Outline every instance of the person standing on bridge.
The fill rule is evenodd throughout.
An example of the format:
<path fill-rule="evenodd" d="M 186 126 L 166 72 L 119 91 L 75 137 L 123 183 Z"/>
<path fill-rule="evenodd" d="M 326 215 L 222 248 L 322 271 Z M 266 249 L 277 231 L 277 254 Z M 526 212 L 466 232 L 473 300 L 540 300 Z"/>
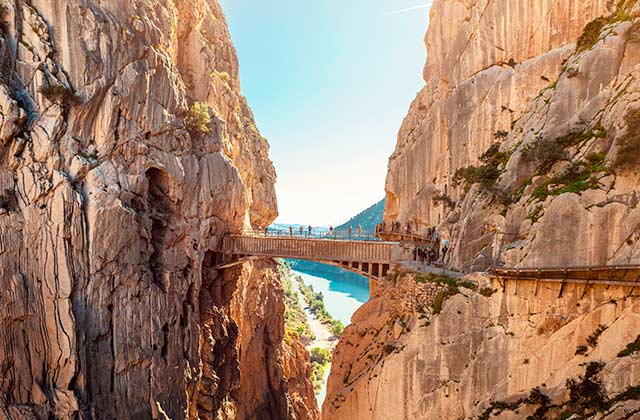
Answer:
<path fill-rule="evenodd" d="M 350 225 L 348 230 L 349 236 L 350 241 L 352 238 L 352 236 L 353 230 L 351 226 Z"/>
<path fill-rule="evenodd" d="M 293 230 L 292 226 L 289 226 L 290 237 L 293 237 Z"/>
<path fill-rule="evenodd" d="M 331 225 L 328 232 L 328 235 L 329 237 L 333 235 L 334 231 L 333 232 L 333 228 Z"/>
<path fill-rule="evenodd" d="M 362 233 L 362 228 L 360 224 L 358 224 L 357 228 L 357 232 L 358 238 L 360 238 Z"/>
<path fill-rule="evenodd" d="M 303 232 L 304 230 L 302 226 L 300 226 L 299 229 L 299 234 L 301 238 L 303 236 Z"/>
<path fill-rule="evenodd" d="M 308 237 L 311 237 L 312 235 L 312 227 L 310 224 L 308 227 Z"/>

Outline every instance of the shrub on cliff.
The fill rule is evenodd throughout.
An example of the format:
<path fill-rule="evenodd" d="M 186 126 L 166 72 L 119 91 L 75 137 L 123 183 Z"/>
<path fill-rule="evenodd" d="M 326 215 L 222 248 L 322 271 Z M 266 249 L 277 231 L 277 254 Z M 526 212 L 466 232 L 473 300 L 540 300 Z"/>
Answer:
<path fill-rule="evenodd" d="M 195 136 L 208 133 L 210 130 L 209 125 L 211 121 L 211 117 L 209 113 L 209 108 L 207 104 L 200 102 L 195 102 L 184 117 L 184 122 L 187 130 L 191 134 Z"/>
<path fill-rule="evenodd" d="M 618 357 L 624 357 L 629 356 L 637 352 L 640 352 L 640 336 L 639 334 L 635 341 L 632 342 L 627 345 L 625 349 L 618 353 Z"/>
<path fill-rule="evenodd" d="M 488 191 L 493 187 L 509 159 L 510 154 L 500 151 L 501 143 L 494 143 L 479 159 L 482 165 L 478 166 L 469 166 L 458 169 L 454 175 L 453 182 L 456 186 L 464 182 L 469 187 L 474 184 L 479 184 L 483 190 Z"/>
<path fill-rule="evenodd" d="M 311 349 L 310 355 L 312 363 L 319 363 L 323 365 L 328 364 L 331 360 L 331 353 L 329 350 L 320 348 L 319 347 L 315 347 Z"/>

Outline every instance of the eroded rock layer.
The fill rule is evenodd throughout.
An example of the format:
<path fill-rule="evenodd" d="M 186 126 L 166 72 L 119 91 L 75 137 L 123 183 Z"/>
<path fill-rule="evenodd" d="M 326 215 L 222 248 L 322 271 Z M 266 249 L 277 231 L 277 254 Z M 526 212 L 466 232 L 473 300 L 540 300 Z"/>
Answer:
<path fill-rule="evenodd" d="M 609 419 L 636 418 L 640 412 L 640 296 L 638 288 L 575 285 L 566 284 L 561 293 L 561 283 L 510 282 L 506 285 L 477 276 L 469 278 L 452 292 L 449 286 L 429 280 L 422 276 L 401 275 L 395 282 L 382 282 L 373 299 L 354 313 L 352 324 L 345 331 L 335 352 L 322 414 L 325 419 L 337 420 L 380 419 L 545 419 L 568 418 L 574 414 L 586 419 Z"/>
<path fill-rule="evenodd" d="M 0 418 L 32 419 L 107 418 L 111 419 L 306 418 L 297 406 L 315 406 L 315 400 L 293 405 L 284 378 L 282 315 L 283 305 L 277 270 L 267 264 L 243 266 L 223 275 L 215 269 L 215 248 L 225 232 L 268 225 L 277 213 L 274 189 L 275 173 L 268 156 L 268 144 L 257 131 L 251 111 L 240 93 L 237 58 L 218 1 L 122 0 L 90 2 L 75 0 L 3 1 L 0 44 L 0 332 Z M 312 390 L 310 382 L 297 385 Z"/>

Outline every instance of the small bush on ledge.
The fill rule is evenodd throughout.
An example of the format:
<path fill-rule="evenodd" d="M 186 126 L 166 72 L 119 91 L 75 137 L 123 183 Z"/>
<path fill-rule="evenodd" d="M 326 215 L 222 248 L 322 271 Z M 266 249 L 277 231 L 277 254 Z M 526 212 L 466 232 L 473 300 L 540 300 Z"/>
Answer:
<path fill-rule="evenodd" d="M 500 151 L 501 143 L 495 143 L 479 158 L 483 164 L 479 166 L 469 166 L 458 169 L 454 175 L 453 182 L 456 186 L 464 182 L 467 189 L 474 184 L 479 184 L 484 191 L 490 191 L 500 176 L 510 157 L 508 153 Z"/>
<path fill-rule="evenodd" d="M 637 352 L 640 352 L 640 336 L 639 334 L 635 341 L 632 342 L 627 345 L 625 349 L 620 352 L 617 356 L 620 357 L 626 357 L 631 355 Z"/>
<path fill-rule="evenodd" d="M 207 134 L 210 130 L 209 125 L 211 121 L 211 117 L 209 113 L 208 105 L 201 102 L 195 102 L 189 110 L 184 118 L 185 125 L 190 134 L 195 135 Z"/>

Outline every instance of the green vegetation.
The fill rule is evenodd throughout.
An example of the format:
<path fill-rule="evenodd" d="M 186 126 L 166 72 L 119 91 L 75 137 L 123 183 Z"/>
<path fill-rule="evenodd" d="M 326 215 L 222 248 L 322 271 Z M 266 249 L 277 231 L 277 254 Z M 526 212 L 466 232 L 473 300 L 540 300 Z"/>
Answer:
<path fill-rule="evenodd" d="M 338 226 L 335 230 L 340 231 L 348 231 L 349 227 L 352 227 L 355 233 L 359 224 L 364 232 L 374 232 L 376 225 L 381 223 L 383 219 L 383 215 L 386 199 L 382 199 L 382 200 L 358 214 L 342 225 Z"/>
<path fill-rule="evenodd" d="M 598 344 L 598 340 L 600 336 L 608 327 L 604 325 L 600 324 L 596 329 L 586 340 L 588 345 L 593 348 L 596 348 Z"/>
<path fill-rule="evenodd" d="M 64 104 L 71 105 L 77 105 L 82 102 L 81 97 L 77 94 L 69 87 L 61 85 L 46 85 L 48 86 L 43 86 L 38 90 L 42 95 L 54 103 L 59 101 Z"/>
<path fill-rule="evenodd" d="M 229 74 L 225 71 L 220 72 L 216 70 L 213 70 L 210 75 L 213 79 L 217 78 L 221 79 L 224 83 L 226 88 L 231 91 L 231 78 Z"/>
<path fill-rule="evenodd" d="M 524 404 L 537 404 L 539 407 L 532 416 L 527 417 L 527 420 L 539 420 L 546 418 L 545 415 L 551 407 L 550 404 L 551 401 L 549 397 L 540 390 L 540 388 L 536 387 L 531 390 L 529 396 L 517 400 L 512 402 L 496 401 L 491 401 L 488 408 L 479 416 L 479 420 L 486 420 L 490 419 L 491 415 L 497 416 L 505 410 L 514 411 Z"/>
<path fill-rule="evenodd" d="M 635 4 L 634 0 L 622 0 L 618 2 L 616 10 L 612 15 L 604 17 L 604 15 L 593 20 L 586 25 L 577 41 L 576 51 L 577 53 L 591 49 L 599 40 L 603 29 L 608 25 L 617 22 L 621 22 L 631 20 L 630 10 Z"/>
<path fill-rule="evenodd" d="M 596 189 L 600 186 L 599 179 L 603 176 L 607 175 L 611 172 L 604 163 L 605 154 L 594 154 L 587 157 L 587 161 L 580 161 L 571 163 L 563 172 L 549 179 L 544 183 L 535 189 L 531 195 L 531 200 L 545 201 L 548 196 L 555 196 L 567 193 L 574 193 L 579 194 L 584 191 L 591 189 Z"/>
<path fill-rule="evenodd" d="M 324 375 L 332 359 L 332 355 L 330 351 L 326 349 L 322 349 L 318 347 L 315 347 L 311 349 L 310 357 L 311 355 L 312 373 L 311 378 L 314 386 L 315 394 L 319 393 Z"/>
<path fill-rule="evenodd" d="M 200 102 L 195 102 L 189 110 L 184 118 L 185 125 L 190 134 L 197 136 L 208 133 L 210 130 L 209 125 L 211 121 L 211 117 L 209 112 L 209 108 L 207 104 Z"/>
<path fill-rule="evenodd" d="M 474 283 L 467 281 L 461 281 L 450 277 L 431 274 L 414 273 L 415 282 L 422 283 L 429 282 L 439 284 L 446 287 L 446 289 L 439 292 L 435 299 L 434 303 L 431 306 L 434 314 L 438 314 L 441 312 L 444 302 L 449 298 L 459 293 L 459 287 L 462 287 L 474 290 L 478 287 Z"/>
<path fill-rule="evenodd" d="M 500 151 L 501 143 L 495 143 L 479 158 L 483 165 L 477 166 L 469 166 L 458 169 L 454 175 L 453 182 L 456 186 L 464 182 L 467 189 L 474 184 L 479 184 L 484 191 L 490 192 L 494 191 L 495 184 L 505 167 L 509 159 L 510 154 Z"/>
<path fill-rule="evenodd" d="M 635 341 L 632 342 L 627 345 L 625 349 L 618 353 L 618 357 L 626 357 L 631 355 L 637 352 L 640 352 L 640 336 L 639 334 Z"/>
<path fill-rule="evenodd" d="M 284 291 L 285 310 L 284 314 L 285 320 L 285 338 L 289 340 L 297 339 L 304 343 L 308 343 L 315 339 L 310 329 L 305 313 L 301 306 L 298 298 L 298 294 L 294 291 L 291 278 L 292 274 L 287 265 L 281 264 L 279 268 L 282 284 Z"/>
<path fill-rule="evenodd" d="M 506 140 L 509 134 L 509 132 L 504 130 L 499 130 L 494 133 L 494 138 L 497 140 L 502 141 Z"/>
<path fill-rule="evenodd" d="M 592 48 L 598 41 L 603 28 L 610 23 L 609 18 L 605 17 L 599 17 L 588 23 L 585 27 L 582 34 L 580 36 L 577 41 L 577 46 L 576 51 L 581 52 Z"/>
<path fill-rule="evenodd" d="M 577 413 L 581 415 L 585 415 L 592 411 L 593 408 L 601 407 L 605 402 L 606 396 L 601 381 L 595 377 L 604 367 L 604 363 L 598 361 L 588 362 L 585 370 L 585 374 L 576 379 L 568 379 L 566 382 L 566 387 L 569 391 L 570 397 L 569 405 L 572 412 Z"/>
<path fill-rule="evenodd" d="M 576 348 L 575 355 L 586 355 L 588 348 L 586 345 L 580 345 Z"/>
<path fill-rule="evenodd" d="M 544 206 L 540 203 L 527 217 L 527 219 L 531 221 L 533 225 L 534 224 L 541 218 L 544 212 Z"/>
<path fill-rule="evenodd" d="M 627 128 L 626 134 L 622 136 L 617 140 L 619 147 L 613 165 L 614 169 L 619 170 L 625 170 L 637 168 L 640 161 L 640 108 L 628 111 L 624 118 Z"/>
<path fill-rule="evenodd" d="M 339 335 L 344 331 L 344 326 L 340 320 L 334 320 L 326 309 L 324 302 L 323 296 L 321 292 L 314 292 L 313 287 L 305 284 L 300 276 L 296 276 L 298 286 L 309 309 L 316 317 L 322 323 L 329 326 L 331 333 L 335 335 Z"/>
<path fill-rule="evenodd" d="M 479 292 L 482 296 L 489 297 L 493 295 L 496 291 L 496 290 L 490 287 L 482 287 Z"/>
<path fill-rule="evenodd" d="M 526 418 L 526 420 L 540 420 L 549 418 L 562 419 L 575 418 L 580 419 L 593 417 L 597 412 L 606 413 L 619 402 L 640 399 L 640 386 L 631 386 L 612 398 L 608 398 L 602 382 L 597 376 L 603 369 L 606 364 L 598 361 L 593 361 L 586 364 L 585 373 L 575 379 L 571 378 L 566 381 L 565 386 L 569 394 L 569 400 L 559 404 L 551 404 L 550 398 L 542 392 L 540 388 L 531 389 L 529 396 L 512 402 L 496 401 L 491 401 L 488 408 L 478 418 L 482 420 L 488 420 L 493 415 L 497 415 L 507 410 L 516 412 L 524 405 L 537 405 L 538 407 L 534 413 Z M 557 414 L 549 413 L 553 409 Z"/>
<path fill-rule="evenodd" d="M 522 155 L 524 162 L 532 162 L 536 164 L 538 174 L 542 175 L 546 173 L 558 162 L 567 159 L 567 149 L 576 146 L 581 146 L 589 140 L 593 138 L 603 138 L 607 136 L 607 132 L 598 121 L 594 128 L 581 132 L 575 131 L 555 139 L 539 138 L 527 146 L 524 150 Z"/>

